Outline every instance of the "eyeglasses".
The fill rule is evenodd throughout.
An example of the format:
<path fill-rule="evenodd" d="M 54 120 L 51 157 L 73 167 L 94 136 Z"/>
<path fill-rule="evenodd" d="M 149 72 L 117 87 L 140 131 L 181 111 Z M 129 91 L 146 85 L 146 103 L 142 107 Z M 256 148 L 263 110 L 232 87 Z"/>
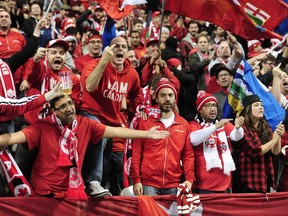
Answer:
<path fill-rule="evenodd" d="M 204 105 L 204 107 L 209 109 L 214 108 L 218 108 L 218 105 L 215 103 L 208 103 Z"/>
<path fill-rule="evenodd" d="M 274 66 L 274 62 L 266 62 L 266 64 L 271 65 L 269 66 Z"/>
<path fill-rule="evenodd" d="M 224 74 L 218 75 L 218 78 L 226 77 L 232 75 L 228 73 L 226 73 Z"/>
<path fill-rule="evenodd" d="M 92 40 L 88 42 L 93 45 L 97 44 L 101 44 L 103 43 L 99 40 L 100 41 L 95 41 Z"/>
<path fill-rule="evenodd" d="M 72 108 L 74 106 L 74 102 L 71 100 L 72 101 L 68 101 L 68 102 L 61 105 L 57 108 L 54 108 L 54 109 L 59 111 L 62 112 L 66 111 L 68 108 L 68 107 Z"/>

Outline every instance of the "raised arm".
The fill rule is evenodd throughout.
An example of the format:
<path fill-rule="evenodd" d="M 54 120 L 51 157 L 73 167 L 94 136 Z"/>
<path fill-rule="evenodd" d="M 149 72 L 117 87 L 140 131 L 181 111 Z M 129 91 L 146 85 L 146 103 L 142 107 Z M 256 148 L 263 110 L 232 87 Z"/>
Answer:
<path fill-rule="evenodd" d="M 20 99 L 12 99 L 0 97 L 0 109 L 1 115 L 21 115 L 26 112 L 37 108 L 42 106 L 49 101 L 55 98 L 56 97 L 63 95 L 63 93 L 59 82 L 53 89 L 41 96 L 37 95 L 32 96 L 28 97 L 24 97 Z"/>
<path fill-rule="evenodd" d="M 107 65 L 113 56 L 114 55 L 112 50 L 115 46 L 115 44 L 114 43 L 111 47 L 107 46 L 104 50 L 103 54 L 99 62 L 93 71 L 89 75 L 86 80 L 86 89 L 88 92 L 92 92 L 97 88 L 99 84 L 103 73 Z"/>

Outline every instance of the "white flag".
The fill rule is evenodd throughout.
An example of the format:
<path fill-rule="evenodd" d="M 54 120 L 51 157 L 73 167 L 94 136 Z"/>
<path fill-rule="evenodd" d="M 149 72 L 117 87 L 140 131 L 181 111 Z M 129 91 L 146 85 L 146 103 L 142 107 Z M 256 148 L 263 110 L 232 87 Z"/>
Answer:
<path fill-rule="evenodd" d="M 127 5 L 134 5 L 145 4 L 148 2 L 145 0 L 124 0 L 122 4 L 121 9 L 122 9 Z"/>

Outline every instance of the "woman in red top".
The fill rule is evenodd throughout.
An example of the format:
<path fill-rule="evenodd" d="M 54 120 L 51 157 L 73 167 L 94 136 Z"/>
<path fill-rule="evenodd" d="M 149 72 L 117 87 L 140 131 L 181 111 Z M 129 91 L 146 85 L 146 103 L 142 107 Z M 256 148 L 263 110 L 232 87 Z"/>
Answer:
<path fill-rule="evenodd" d="M 265 193 L 270 191 L 270 187 L 274 187 L 274 170 L 272 160 L 272 154 L 277 155 L 280 151 L 281 137 L 284 132 L 284 125 L 280 122 L 277 126 L 273 134 L 270 127 L 264 117 L 264 109 L 260 98 L 256 95 L 250 95 L 245 97 L 242 101 L 244 108 L 240 115 L 245 117 L 244 128 L 244 136 L 236 146 L 235 153 L 236 170 L 234 178 L 233 191 L 235 193 L 257 193 L 261 192 Z"/>

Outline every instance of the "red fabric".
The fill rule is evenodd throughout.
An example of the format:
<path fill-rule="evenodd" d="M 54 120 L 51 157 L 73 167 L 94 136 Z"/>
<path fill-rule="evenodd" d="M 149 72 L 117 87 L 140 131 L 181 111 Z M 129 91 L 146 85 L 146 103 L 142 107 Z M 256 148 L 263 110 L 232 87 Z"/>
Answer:
<path fill-rule="evenodd" d="M 193 196 L 192 192 L 191 191 L 188 187 L 188 186 L 183 183 L 181 185 L 180 183 L 177 189 L 177 196 L 176 194 L 177 199 L 177 203 L 178 215 L 181 216 L 190 216 L 190 214 L 191 212 L 196 210 L 200 203 L 199 195 Z"/>
<path fill-rule="evenodd" d="M 78 141 L 77 137 L 74 135 L 77 129 L 78 123 L 76 119 L 69 125 L 63 126 L 61 121 L 54 113 L 51 117 L 56 127 L 58 127 L 61 134 L 59 141 L 60 146 L 59 151 L 59 156 L 56 163 L 56 166 L 61 167 L 69 167 L 69 188 L 66 194 L 68 198 L 79 200 L 87 200 L 87 196 L 84 189 L 84 183 L 81 174 L 79 170 L 79 162 L 77 149 Z M 71 131 L 70 128 L 68 128 L 71 127 Z"/>
<path fill-rule="evenodd" d="M 60 71 L 53 71 L 48 67 L 46 72 L 46 68 L 44 64 L 43 60 L 38 63 L 34 63 L 34 61 L 33 60 L 28 63 L 30 64 L 26 69 L 23 76 L 28 78 L 27 79 L 27 80 L 30 85 L 30 87 L 27 93 L 28 96 L 36 94 L 41 94 L 41 86 L 46 73 L 49 74 L 49 83 L 55 83 L 47 90 L 51 90 L 54 86 L 60 79 L 57 74 L 62 71 L 66 71 L 71 69 L 64 66 Z M 72 94 L 71 96 L 75 104 L 77 111 L 80 105 L 81 91 L 81 87 L 79 79 L 78 79 L 74 73 L 72 73 Z M 44 108 L 39 108 L 39 109 L 29 112 L 25 113 L 24 117 L 29 123 L 33 123 L 39 120 L 38 115 L 43 109 Z"/>
<path fill-rule="evenodd" d="M 49 215 L 53 216 L 64 215 L 71 215 L 104 216 L 121 216 L 125 215 L 134 216 L 138 216 L 138 197 L 118 196 L 110 196 L 112 197 L 96 198 L 91 198 L 87 201 L 63 200 L 42 197 L 24 198 L 1 197 L 0 207 L 2 215 L 27 215 L 27 211 L 31 215 Z M 205 194 L 201 195 L 202 211 L 195 213 L 195 215 L 210 216 L 220 216 L 259 215 L 263 216 L 280 215 L 287 215 L 287 192 L 281 192 L 279 193 L 257 194 L 225 194 L 221 195 L 217 194 Z M 157 203 L 169 209 L 171 203 L 176 201 L 175 196 L 169 196 L 156 196 L 152 197 Z"/>
<path fill-rule="evenodd" d="M 157 203 L 151 196 L 147 196 L 143 195 L 145 196 L 139 196 L 137 197 L 138 203 L 138 216 L 145 216 L 149 215 L 160 216 L 168 216 L 168 215 Z"/>
<path fill-rule="evenodd" d="M 0 157 L 1 163 L 1 167 L 8 183 L 8 186 L 12 194 L 17 197 L 24 197 L 35 196 L 35 193 L 26 179 L 23 175 L 17 164 L 7 148 L 3 147 L 0 147 L 0 153 L 1 151 Z"/>
<path fill-rule="evenodd" d="M 141 77 L 141 86 L 144 87 L 148 84 L 154 75 L 155 74 L 154 72 L 153 65 L 150 64 L 150 60 L 148 61 L 147 61 L 143 69 Z M 164 67 L 163 71 L 162 69 L 161 71 L 162 75 L 166 77 L 172 82 L 176 89 L 179 94 L 180 90 L 180 83 L 176 76 L 172 73 L 168 67 Z"/>
<path fill-rule="evenodd" d="M 213 94 L 219 91 L 220 90 L 220 86 L 217 82 L 216 80 L 217 80 L 215 76 L 211 77 L 211 78 L 208 83 L 207 90 L 207 92 Z"/>
<path fill-rule="evenodd" d="M 46 101 L 44 95 L 38 96 L 40 97 L 33 95 L 35 96 L 25 97 L 18 100 L 16 99 L 11 99 L 0 97 L 0 111 L 1 115 L 21 115 L 29 110 L 32 110 L 40 107 L 46 103 Z"/>
<path fill-rule="evenodd" d="M 11 56 L 15 53 L 22 50 L 26 43 L 26 41 L 23 35 L 17 32 L 9 30 L 7 34 L 5 36 L 1 31 L 0 34 L 0 58 L 7 58 Z"/>
<path fill-rule="evenodd" d="M 281 179 L 280 177 L 279 183 L 277 187 L 277 191 L 279 192 L 288 191 L 288 168 L 287 164 L 288 160 L 288 148 L 285 147 L 287 147 L 288 145 L 288 134 L 286 130 L 285 132 L 281 138 L 281 151 L 284 146 L 286 149 L 285 150 L 285 156 L 282 151 L 280 152 L 279 157 L 279 162 L 283 163 L 284 168 L 281 174 Z M 279 172 L 278 170 L 278 174 L 279 176 Z"/>
<path fill-rule="evenodd" d="M 75 65 L 76 69 L 78 69 L 80 74 L 82 74 L 82 72 L 85 66 L 89 64 L 92 61 L 96 59 L 89 54 L 85 54 L 87 55 L 81 56 L 79 57 L 74 60 Z"/>
<path fill-rule="evenodd" d="M 184 27 L 178 27 L 177 24 L 174 24 L 172 30 L 170 34 L 170 36 L 176 37 L 178 41 L 182 41 L 180 40 L 187 35 L 187 29 Z"/>
<path fill-rule="evenodd" d="M 205 104 L 206 104 L 213 101 L 214 102 L 218 105 L 218 102 L 215 96 L 209 93 L 205 93 L 207 92 L 201 90 L 201 91 L 198 92 L 197 99 L 195 103 L 196 105 L 197 111 L 200 112 Z"/>
<path fill-rule="evenodd" d="M 136 71 L 132 66 L 128 59 L 125 60 L 124 65 L 124 69 L 122 72 L 118 72 L 112 65 L 111 62 L 108 63 L 103 73 L 99 84 L 95 91 L 91 93 L 86 91 L 86 80 L 89 75 L 95 68 L 99 61 L 99 59 L 96 59 L 86 66 L 82 72 L 80 80 L 83 87 L 83 94 L 82 99 L 81 110 L 84 110 L 97 117 L 103 123 L 112 126 L 119 126 L 122 120 L 119 115 L 123 97 L 130 101 L 130 104 L 133 111 L 135 111 L 138 104 L 140 104 L 142 100 L 141 92 L 140 83 L 139 77 Z"/>
<path fill-rule="evenodd" d="M 131 46 L 135 52 L 138 59 L 142 58 L 145 54 L 146 52 L 146 48 L 142 43 L 142 41 L 137 47 L 133 46 Z"/>
<path fill-rule="evenodd" d="M 14 99 L 17 98 L 15 85 L 14 82 L 13 75 L 11 71 L 9 66 L 5 62 L 0 59 L 0 96 L 2 96 L 6 98 Z M 1 115 L 0 117 L 0 121 L 2 122 L 12 120 L 17 116 L 7 115 Z"/>
<path fill-rule="evenodd" d="M 181 181 L 181 178 L 184 173 L 186 180 L 194 183 L 194 156 L 192 146 L 189 140 L 189 124 L 180 116 L 175 113 L 175 120 L 172 126 L 165 129 L 164 124 L 160 121 L 149 117 L 147 121 L 140 119 L 137 129 L 146 130 L 155 126 L 160 126 L 159 130 L 167 130 L 171 133 L 168 139 L 155 140 L 151 141 L 150 139 L 133 139 L 132 164 L 130 173 L 133 184 L 141 182 L 144 185 L 149 185 L 158 188 L 176 188 Z M 180 166 L 180 160 L 182 159 L 183 167 Z"/>
<path fill-rule="evenodd" d="M 215 191 L 227 191 L 225 190 L 231 187 L 231 185 L 232 175 L 228 176 L 224 174 L 222 170 L 218 168 L 214 168 L 209 171 L 206 170 L 206 162 L 204 156 L 202 143 L 197 146 L 193 146 L 195 161 L 195 176 L 196 180 L 192 187 L 195 189 L 201 189 Z M 190 124 L 190 130 L 191 132 L 196 131 L 201 129 L 201 127 L 199 123 L 195 121 L 192 121 L 188 124 Z M 226 133 L 228 137 L 229 135 L 234 128 L 233 124 L 229 122 L 224 126 L 225 133 Z M 216 132 L 215 131 L 211 137 L 215 137 L 215 142 L 217 145 L 219 149 L 220 147 L 220 143 L 218 138 L 216 134 Z M 229 149 L 232 150 L 231 142 L 229 138 L 228 139 Z M 219 157 L 222 161 L 222 154 L 219 154 Z"/>
<path fill-rule="evenodd" d="M 167 0 L 165 6 L 165 10 L 169 10 L 177 14 L 187 16 L 197 20 L 203 20 L 208 21 L 220 26 L 224 29 L 232 32 L 246 39 L 263 38 L 280 38 L 282 37 L 272 32 L 288 15 L 288 8 L 287 4 L 280 0 L 273 0 L 269 1 L 269 4 L 265 4 L 261 1 L 255 0 L 240 0 L 236 1 L 224 0 L 205 0 L 193 1 L 193 3 L 189 0 L 182 0 L 180 4 L 178 0 Z M 249 6 L 248 2 L 263 11 L 270 15 L 270 18 L 264 23 L 262 27 L 268 29 L 264 32 L 259 31 L 252 22 L 252 21 L 245 12 L 244 9 Z M 240 6 L 233 2 L 239 2 Z M 260 11 L 256 11 L 255 14 L 258 12 Z"/>
<path fill-rule="evenodd" d="M 133 11 L 134 7 L 133 5 L 127 5 L 122 9 L 124 10 L 120 10 L 120 6 L 121 7 L 124 0 L 114 1 L 116 0 L 97 0 L 97 2 L 107 13 L 112 19 L 119 20 L 127 16 Z"/>
<path fill-rule="evenodd" d="M 33 167 L 30 182 L 36 194 L 43 195 L 53 193 L 57 196 L 55 197 L 63 198 L 67 196 L 66 192 L 69 186 L 69 173 L 70 167 L 59 167 L 56 165 L 59 154 L 59 139 L 61 135 L 61 132 L 57 126 L 56 128 L 51 118 L 51 116 L 47 117 L 47 118 L 30 125 L 22 130 L 27 139 L 29 149 L 39 148 L 37 158 Z M 79 125 L 76 130 L 75 135 L 78 139 L 78 144 L 77 149 L 79 160 L 79 170 L 81 174 L 81 170 L 84 157 L 88 143 L 97 143 L 104 133 L 106 126 L 81 116 L 77 116 L 77 121 Z"/>

